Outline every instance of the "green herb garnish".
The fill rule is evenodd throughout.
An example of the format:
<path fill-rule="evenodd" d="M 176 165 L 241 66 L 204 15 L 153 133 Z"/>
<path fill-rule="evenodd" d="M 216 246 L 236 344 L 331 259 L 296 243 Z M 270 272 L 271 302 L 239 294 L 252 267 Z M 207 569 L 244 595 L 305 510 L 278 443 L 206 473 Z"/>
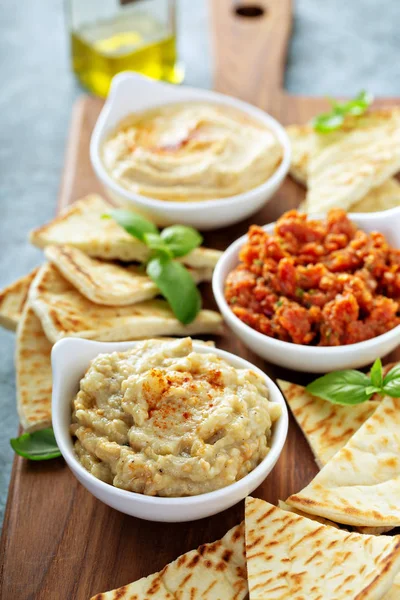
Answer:
<path fill-rule="evenodd" d="M 365 91 L 361 91 L 353 100 L 341 103 L 329 98 L 332 106 L 331 112 L 323 113 L 315 117 L 312 121 L 313 129 L 319 133 L 327 133 L 341 128 L 347 115 L 358 116 L 364 114 L 372 102 L 373 100 L 373 96 Z"/>
<path fill-rule="evenodd" d="M 115 210 L 102 218 L 112 218 L 130 234 L 145 244 L 151 251 L 150 256 L 146 264 L 146 273 L 156 284 L 161 294 L 165 297 L 177 319 L 185 325 L 191 323 L 196 317 L 201 308 L 201 296 L 193 279 L 186 267 L 174 259 L 186 255 L 199 246 L 202 242 L 202 237 L 195 229 L 181 225 L 175 225 L 165 228 L 161 233 L 153 223 L 143 217 L 128 210 Z"/>
<path fill-rule="evenodd" d="M 36 461 L 41 461 L 56 458 L 61 456 L 61 453 L 57 445 L 52 427 L 31 433 L 25 433 L 18 437 L 10 440 L 10 443 L 14 451 L 19 455 L 25 458 Z"/>
<path fill-rule="evenodd" d="M 400 397 L 400 364 L 394 367 L 383 377 L 381 360 L 377 358 L 371 369 L 369 376 L 359 371 L 355 370 L 336 371 L 319 378 L 309 384 L 306 388 L 308 392 L 323 399 L 335 404 L 348 405 L 360 404 L 370 399 L 373 394 L 377 393 L 382 396 Z"/>

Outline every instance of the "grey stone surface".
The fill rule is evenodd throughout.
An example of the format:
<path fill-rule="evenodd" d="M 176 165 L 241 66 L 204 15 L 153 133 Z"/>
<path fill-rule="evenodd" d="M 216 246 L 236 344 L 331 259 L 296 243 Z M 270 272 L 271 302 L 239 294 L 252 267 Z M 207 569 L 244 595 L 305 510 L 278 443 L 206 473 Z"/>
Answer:
<path fill-rule="evenodd" d="M 377 95 L 393 97 L 400 95 L 400 64 L 398 57 L 400 46 L 399 24 L 400 20 L 400 2 L 396 0 L 294 0 L 295 14 L 294 27 L 286 74 L 286 88 L 293 93 L 312 95 L 354 95 L 363 88 Z"/>
<path fill-rule="evenodd" d="M 1 143 L 0 148 L 0 287 L 4 286 L 27 272 L 42 260 L 41 253 L 26 242 L 28 230 L 50 219 L 54 213 L 72 104 L 81 91 L 70 71 L 67 40 L 63 16 L 62 0 L 19 1 L 3 0 L 1 5 L 0 66 L 2 89 L 0 96 Z M 289 58 L 286 82 L 289 91 L 310 94 L 352 94 L 364 87 L 382 95 L 399 95 L 399 63 L 397 56 L 400 46 L 398 27 L 400 20 L 400 3 L 396 0 L 354 0 L 348 3 L 341 0 L 298 0 L 296 4 L 296 23 Z M 211 55 L 207 24 L 207 0 L 179 0 L 180 50 L 186 66 L 186 84 L 211 87 Z M 0 518 L 2 518 L 12 460 L 8 439 L 17 432 L 18 423 L 16 414 L 13 358 L 14 348 L 14 334 L 0 329 L 0 384 L 1 388 L 0 449 Z"/>

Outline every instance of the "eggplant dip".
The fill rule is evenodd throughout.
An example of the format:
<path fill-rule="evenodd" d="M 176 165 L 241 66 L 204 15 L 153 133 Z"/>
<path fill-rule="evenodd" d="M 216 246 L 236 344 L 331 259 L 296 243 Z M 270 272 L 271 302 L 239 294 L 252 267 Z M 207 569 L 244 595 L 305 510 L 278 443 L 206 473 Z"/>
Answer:
<path fill-rule="evenodd" d="M 191 338 L 170 341 L 148 340 L 138 343 L 132 350 L 100 355 L 93 360 L 80 383 L 80 389 L 73 401 L 71 433 L 75 439 L 75 452 L 82 465 L 94 476 L 119 488 L 149 495 L 172 497 L 196 495 L 222 488 L 238 480 L 253 470 L 268 453 L 272 424 L 280 415 L 280 405 L 269 402 L 267 387 L 262 377 L 251 370 L 235 368 L 216 354 L 194 352 Z"/>

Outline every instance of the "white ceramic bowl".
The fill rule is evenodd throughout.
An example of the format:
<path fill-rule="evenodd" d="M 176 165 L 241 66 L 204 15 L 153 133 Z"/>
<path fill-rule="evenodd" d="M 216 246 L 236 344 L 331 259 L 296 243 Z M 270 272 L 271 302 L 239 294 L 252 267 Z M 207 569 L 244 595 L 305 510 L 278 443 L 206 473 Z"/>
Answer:
<path fill-rule="evenodd" d="M 270 362 L 293 370 L 317 373 L 322 373 L 337 370 L 363 367 L 394 350 L 400 343 L 400 326 L 369 340 L 344 346 L 332 347 L 316 347 L 304 345 L 299 345 L 274 339 L 255 330 L 243 322 L 233 313 L 224 297 L 224 285 L 228 275 L 237 265 L 239 252 L 248 237 L 244 235 L 229 246 L 218 262 L 214 271 L 212 283 L 214 295 L 219 308 L 226 322 L 242 342 L 257 354 Z M 352 214 L 351 218 L 359 227 L 367 232 L 374 231 L 381 231 L 395 248 L 400 248 L 400 207 L 383 212 L 363 214 Z M 272 232 L 276 223 L 272 223 L 263 227 L 268 232 Z M 322 218 L 320 214 L 310 218 Z"/>
<path fill-rule="evenodd" d="M 278 459 L 285 442 L 288 428 L 288 414 L 282 394 L 270 378 L 261 371 L 243 359 L 218 349 L 195 344 L 194 349 L 201 353 L 214 353 L 238 368 L 249 368 L 258 373 L 264 378 L 268 387 L 271 401 L 279 404 L 282 409 L 282 415 L 274 425 L 270 451 L 264 460 L 250 473 L 239 481 L 215 491 L 196 496 L 177 498 L 154 497 L 119 489 L 101 481 L 86 471 L 75 455 L 69 429 L 71 418 L 71 402 L 79 387 L 79 382 L 89 366 L 89 362 L 99 354 L 127 350 L 135 346 L 136 342 L 110 343 L 96 342 L 73 338 L 67 338 L 56 343 L 52 351 L 53 384 L 52 411 L 53 427 L 57 443 L 64 458 L 74 474 L 83 486 L 104 503 L 124 513 L 147 520 L 170 522 L 188 521 L 203 518 L 220 512 L 232 506 L 248 495 L 260 485 L 271 471 Z"/>
<path fill-rule="evenodd" d="M 133 73 L 121 73 L 114 77 L 108 97 L 96 123 L 91 139 L 90 154 L 93 169 L 112 200 L 119 205 L 130 207 L 143 214 L 159 225 L 166 225 L 178 223 L 191 226 L 203 230 L 213 229 L 230 225 L 244 219 L 258 210 L 269 200 L 280 186 L 288 171 L 290 164 L 291 152 L 289 139 L 283 127 L 273 118 L 261 110 L 245 102 L 211 91 L 186 87 L 181 87 L 159 82 Z M 173 103 L 201 101 L 230 106 L 241 110 L 270 128 L 276 135 L 283 148 L 283 159 L 279 167 L 266 182 L 248 192 L 220 199 L 191 202 L 177 202 L 153 199 L 131 192 L 117 183 L 107 172 L 101 160 L 100 152 L 102 144 L 107 136 L 120 122 L 130 114 Z"/>

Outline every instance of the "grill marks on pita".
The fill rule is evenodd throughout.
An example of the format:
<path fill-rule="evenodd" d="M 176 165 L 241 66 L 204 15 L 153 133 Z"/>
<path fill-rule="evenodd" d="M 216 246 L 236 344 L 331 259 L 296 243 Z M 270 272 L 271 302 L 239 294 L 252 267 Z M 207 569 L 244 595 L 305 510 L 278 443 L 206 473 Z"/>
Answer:
<path fill-rule="evenodd" d="M 400 566 L 400 537 L 368 536 L 356 533 L 352 533 L 321 524 L 293 513 L 282 510 L 262 500 L 248 497 L 246 501 L 245 525 L 246 531 L 246 551 L 250 600 L 284 600 L 291 598 L 298 600 L 379 600 L 390 590 Z"/>
<path fill-rule="evenodd" d="M 159 572 L 117 589 L 96 595 L 90 600 L 182 600 L 186 598 L 193 600 L 243 600 L 248 594 L 245 553 L 244 530 L 244 522 L 232 529 L 220 540 L 213 543 L 205 544 L 194 550 L 182 555 Z"/>
<path fill-rule="evenodd" d="M 64 278 L 68 280 L 79 292 L 89 300 L 97 304 L 109 306 L 123 306 L 130 305 L 159 296 L 160 292 L 156 284 L 137 266 L 126 267 L 110 262 L 101 261 L 88 256 L 78 249 L 67 245 L 51 246 L 45 247 L 45 255 L 51 263 L 55 265 Z M 210 281 L 212 277 L 212 269 L 204 267 L 197 269 L 188 269 L 196 283 L 203 281 Z"/>
<path fill-rule="evenodd" d="M 44 248 L 49 245 L 68 245 L 78 249 L 92 257 L 107 260 L 119 260 L 123 262 L 142 262 L 148 259 L 150 251 L 144 244 L 130 235 L 112 219 L 103 219 L 102 216 L 114 208 L 98 195 L 89 195 L 73 204 L 63 213 L 47 224 L 32 231 L 29 238 L 32 244 L 40 248 Z M 193 268 L 209 268 L 213 269 L 222 253 L 217 250 L 200 247 L 180 259 L 184 264 Z"/>
<path fill-rule="evenodd" d="M 287 503 L 306 512 L 328 518 L 340 523 L 356 526 L 381 527 L 396 527 L 400 525 L 400 399 L 386 397 L 379 405 L 377 409 L 343 447 L 302 491 L 289 497 Z"/>
<path fill-rule="evenodd" d="M 221 333 L 222 319 L 218 312 L 202 309 L 192 324 L 184 326 L 175 318 L 166 301 L 157 299 L 121 307 L 101 306 L 93 303 L 79 293 L 59 272 L 52 264 L 45 264 L 39 271 L 31 286 L 29 294 L 30 302 L 41 322 L 48 339 L 54 343 L 63 337 L 72 336 L 101 341 L 120 341 L 158 336 L 202 334 L 203 333 Z"/>
<path fill-rule="evenodd" d="M 341 449 L 352 436 L 373 413 L 376 409 L 379 403 L 378 401 L 370 401 L 359 405 L 345 406 L 330 403 L 308 393 L 305 387 L 281 380 L 277 381 L 296 420 L 307 440 L 315 457 L 317 464 L 321 468 Z"/>
<path fill-rule="evenodd" d="M 20 278 L 13 283 L 4 288 L 0 293 L 0 325 L 11 330 L 16 330 L 19 321 L 28 296 L 29 288 L 36 274 L 38 269 L 35 269 L 27 275 Z"/>
<path fill-rule="evenodd" d="M 16 355 L 17 408 L 21 424 L 26 431 L 30 432 L 51 426 L 51 398 L 52 392 L 51 351 L 52 344 L 48 340 L 44 332 L 40 321 L 28 302 L 24 307 L 17 331 Z"/>

